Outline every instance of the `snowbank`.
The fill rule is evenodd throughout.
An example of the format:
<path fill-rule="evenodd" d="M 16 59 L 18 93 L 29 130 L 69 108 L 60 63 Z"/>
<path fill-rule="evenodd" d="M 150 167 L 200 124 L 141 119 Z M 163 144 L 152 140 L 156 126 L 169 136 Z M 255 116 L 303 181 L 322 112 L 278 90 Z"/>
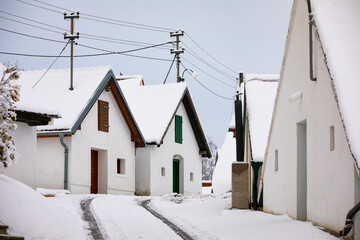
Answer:
<path fill-rule="evenodd" d="M 60 201 L 55 198 L 45 198 L 40 193 L 21 183 L 4 175 L 0 174 L 0 187 L 1 191 L 0 198 L 0 223 L 9 226 L 9 233 L 15 235 L 23 236 L 27 239 L 44 239 L 48 240 L 52 239 L 56 240 L 67 239 L 87 239 L 83 228 L 82 221 L 74 204 L 69 199 Z"/>

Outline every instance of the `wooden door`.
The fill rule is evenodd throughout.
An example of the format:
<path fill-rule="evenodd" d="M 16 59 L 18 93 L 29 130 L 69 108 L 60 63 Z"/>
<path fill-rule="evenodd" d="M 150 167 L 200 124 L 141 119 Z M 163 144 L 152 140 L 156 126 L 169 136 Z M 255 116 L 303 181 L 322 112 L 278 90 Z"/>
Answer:
<path fill-rule="evenodd" d="M 173 193 L 180 193 L 180 162 L 178 159 L 173 159 Z"/>
<path fill-rule="evenodd" d="M 92 150 L 91 151 L 91 180 L 90 193 L 95 194 L 99 193 L 98 192 L 98 151 Z"/>

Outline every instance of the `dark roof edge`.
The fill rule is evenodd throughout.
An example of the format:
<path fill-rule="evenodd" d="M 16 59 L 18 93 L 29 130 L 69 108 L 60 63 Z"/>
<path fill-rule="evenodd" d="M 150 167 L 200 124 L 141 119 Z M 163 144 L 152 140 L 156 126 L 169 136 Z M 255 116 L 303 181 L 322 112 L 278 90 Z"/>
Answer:
<path fill-rule="evenodd" d="M 189 91 L 186 87 L 185 93 L 182 100 L 189 119 L 199 147 L 200 148 L 200 152 L 206 152 L 206 154 L 202 154 L 203 157 L 206 157 L 211 158 L 212 156 L 208 143 L 203 130 L 199 119 L 194 105 Z"/>

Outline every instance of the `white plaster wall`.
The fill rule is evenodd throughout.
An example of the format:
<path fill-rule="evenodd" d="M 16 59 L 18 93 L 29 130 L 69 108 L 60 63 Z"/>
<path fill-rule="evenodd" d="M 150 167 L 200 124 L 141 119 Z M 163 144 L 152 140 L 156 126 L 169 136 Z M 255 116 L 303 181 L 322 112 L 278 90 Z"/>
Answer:
<path fill-rule="evenodd" d="M 61 145 L 59 137 L 49 137 L 47 138 L 37 138 L 37 152 L 36 177 L 37 187 L 57 189 L 64 189 L 64 147 Z M 64 141 L 68 148 L 71 153 L 71 138 L 72 137 L 68 136 L 64 137 Z M 73 159 L 70 158 L 69 157 L 69 165 Z M 67 185 L 69 186 L 70 181 Z"/>
<path fill-rule="evenodd" d="M 136 171 L 135 178 L 135 191 L 137 195 L 150 195 L 150 187 L 151 181 L 150 177 L 151 151 L 153 147 L 149 145 L 147 147 L 141 148 L 137 148 L 136 150 L 135 173 Z"/>
<path fill-rule="evenodd" d="M 353 159 L 350 153 L 342 123 L 331 86 L 331 81 L 324 61 L 324 57 L 319 43 L 315 51 L 317 55 L 316 62 L 317 81 L 313 82 L 309 80 L 308 47 L 308 17 L 306 0 L 297 0 L 295 4 L 296 12 L 285 62 L 283 66 L 283 71 L 274 121 L 266 158 L 266 166 L 264 174 L 264 211 L 280 214 L 288 214 L 296 219 L 297 198 L 296 194 L 297 154 L 297 137 L 296 124 L 303 120 L 307 120 L 307 217 L 310 221 L 336 231 L 340 230 L 343 226 L 347 212 L 354 204 L 354 166 Z M 330 126 L 335 126 L 335 150 L 330 152 Z M 288 99 L 290 95 L 301 90 L 303 94 L 301 101 L 290 103 Z M 275 150 L 278 150 L 279 162 L 279 170 L 275 173 L 274 166 Z"/>
<path fill-rule="evenodd" d="M 91 149 L 102 151 L 106 151 L 107 157 L 107 193 L 116 194 L 134 194 L 135 188 L 135 144 L 131 140 L 131 133 L 117 104 L 111 92 L 104 91 L 98 99 L 109 102 L 109 132 L 98 131 L 98 102 L 95 103 L 84 120 L 81 125 L 81 130 L 78 130 L 73 137 L 72 146 L 72 150 L 70 154 L 72 160 L 70 165 L 71 185 L 72 192 L 81 193 L 89 193 L 91 176 L 90 172 L 91 168 Z M 125 174 L 117 174 L 117 158 L 125 159 Z M 99 170 L 101 162 L 105 159 L 99 156 Z M 103 181 L 100 178 L 104 173 L 99 174 L 99 182 Z M 105 183 L 101 183 L 100 186 L 104 187 Z"/>
<path fill-rule="evenodd" d="M 16 122 L 18 128 L 11 134 L 15 143 L 17 153 L 21 154 L 20 155 L 11 166 L 5 169 L 0 168 L 0 174 L 4 174 L 21 182 L 35 189 L 36 183 L 36 131 L 36 127 L 32 127 L 28 126 L 28 124 L 20 122 Z"/>
<path fill-rule="evenodd" d="M 202 159 L 200 154 L 199 156 L 199 148 L 187 114 L 185 108 L 182 103 L 181 103 L 175 115 L 179 115 L 183 117 L 183 142 L 180 144 L 175 142 L 175 127 L 174 118 L 168 130 L 161 146 L 160 147 L 154 146 L 146 146 L 151 149 L 151 164 L 150 168 L 151 174 L 151 195 L 156 195 L 160 196 L 166 194 L 172 193 L 173 184 L 172 171 L 173 173 L 172 165 L 174 155 L 180 155 L 183 159 L 182 165 L 183 171 L 183 194 L 194 194 L 201 193 L 202 179 Z M 161 167 L 165 167 L 165 177 L 161 176 Z M 190 181 L 190 172 L 193 172 L 193 181 Z"/>

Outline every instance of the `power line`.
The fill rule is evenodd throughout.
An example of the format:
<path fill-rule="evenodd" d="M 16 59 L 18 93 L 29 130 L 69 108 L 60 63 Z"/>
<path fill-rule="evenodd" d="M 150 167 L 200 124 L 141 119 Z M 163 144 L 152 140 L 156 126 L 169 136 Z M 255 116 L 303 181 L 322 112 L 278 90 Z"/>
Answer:
<path fill-rule="evenodd" d="M 190 51 L 188 51 L 190 55 L 191 55 L 209 67 L 216 71 L 220 74 L 229 79 L 233 81 L 237 81 L 233 79 L 236 77 L 230 75 L 223 71 L 219 69 L 213 65 L 202 58 L 193 51 L 185 44 L 183 42 L 183 45 Z"/>
<path fill-rule="evenodd" d="M 57 11 L 51 9 L 36 5 L 37 4 L 33 4 L 25 1 L 20 0 L 16 0 L 16 1 L 32 6 L 43 9 L 49 11 L 62 14 L 64 13 Z"/>
<path fill-rule="evenodd" d="M 38 24 L 39 24 L 50 27 L 65 31 L 68 31 L 64 28 L 59 27 L 52 25 L 48 24 L 34 20 L 20 16 L 10 13 L 3 11 L 0 10 L 1 13 L 15 17 L 29 21 L 34 22 Z"/>
<path fill-rule="evenodd" d="M 154 45 L 151 43 L 141 42 L 137 41 L 127 40 L 116 38 L 102 36 L 91 34 L 86 33 L 81 33 L 82 37 L 82 38 L 107 42 L 118 43 L 129 45 L 141 46 L 148 45 Z M 48 24 L 31 19 L 22 17 L 17 15 L 6 12 L 0 10 L 0 12 L 8 15 L 26 20 L 32 22 L 46 26 L 65 31 L 67 31 L 67 29 Z M 53 30 L 48 29 L 39 27 L 35 25 L 30 24 L 15 20 L 9 18 L 3 17 L 4 18 L 8 20 L 27 25 L 29 25 L 33 27 L 40 28 L 44 30 L 52 31 L 53 33 Z M 158 47 L 161 49 L 169 50 L 171 48 L 164 48 Z M 61 31 L 56 33 L 61 33 L 62 35 Z"/>
<path fill-rule="evenodd" d="M 113 19 L 103 17 L 84 13 L 81 14 L 83 15 L 82 19 L 90 20 L 104 23 L 122 26 L 127 27 L 135 28 L 139 29 L 148 30 L 159 32 L 169 32 L 173 30 L 171 29 L 165 28 L 148 25 L 129 22 Z M 16 1 L 33 6 L 34 7 L 40 8 L 46 10 L 57 13 L 62 13 L 58 11 L 44 7 L 24 1 L 20 0 L 16 0 Z M 34 0 L 35 1 L 45 5 L 67 11 L 71 11 L 71 10 L 43 2 Z M 94 19 L 94 18 L 98 18 L 99 19 Z"/>
<path fill-rule="evenodd" d="M 67 46 L 70 41 L 68 41 L 61 51 L 60 53 L 52 63 L 49 67 L 39 79 L 33 86 L 32 88 L 34 88 L 41 80 L 46 74 L 58 59 L 61 55 Z"/>
<path fill-rule="evenodd" d="M 204 88 L 213 94 L 223 99 L 234 101 L 232 100 L 234 99 L 226 97 L 218 94 L 207 87 L 203 84 L 194 76 L 192 76 L 193 78 L 194 79 Z M 186 70 L 186 68 L 182 62 L 181 65 L 185 68 Z"/>
<path fill-rule="evenodd" d="M 204 49 L 196 42 L 185 32 L 185 35 L 196 45 L 210 57 L 218 63 L 229 70 L 236 74 L 239 73 L 235 71 L 223 64 L 215 58 Z"/>
<path fill-rule="evenodd" d="M 143 50 L 167 44 L 169 44 L 169 42 L 165 43 L 159 44 L 145 47 L 118 52 L 102 49 L 94 47 L 81 44 L 77 44 L 80 46 L 97 50 L 105 52 L 105 53 L 94 54 L 90 54 L 76 55 L 73 57 L 90 57 L 101 56 L 112 55 L 116 54 L 134 57 L 161 61 L 173 61 L 169 59 L 158 58 L 145 56 L 134 55 L 129 53 Z M 58 57 L 67 58 L 71 56 L 62 56 L 46 55 L 30 54 L 20 53 L 8 52 L 0 51 L 0 54 L 13 55 L 17 56 L 34 57 L 50 58 L 55 57 L 60 58 Z"/>
<path fill-rule="evenodd" d="M 40 29 L 55 33 L 62 34 L 64 33 L 56 31 L 46 28 L 45 28 L 31 24 L 22 22 L 17 20 L 11 19 L 6 17 L 0 16 L 0 18 L 1 18 L 11 21 L 26 25 Z"/>
<path fill-rule="evenodd" d="M 166 76 L 164 81 L 163 83 L 164 85 L 166 81 L 170 72 L 173 65 L 175 61 L 176 57 L 176 54 L 173 59 L 169 69 Z"/>
<path fill-rule="evenodd" d="M 167 32 L 174 31 L 174 29 L 167 28 L 150 25 L 142 24 L 126 21 L 115 19 L 98 16 L 84 13 L 81 13 L 82 15 L 94 18 L 98 18 L 104 20 L 116 22 L 118 22 L 131 25 L 148 28 L 163 30 L 163 32 Z M 51 4 L 38 0 L 33 0 L 33 1 L 49 6 L 59 9 L 68 11 L 72 11 L 71 10 L 64 8 Z M 152 29 L 148 29 L 146 30 L 150 30 Z M 92 18 L 91 20 L 93 20 Z"/>
<path fill-rule="evenodd" d="M 28 37 L 36 39 L 44 40 L 53 42 L 62 43 L 66 43 L 66 41 L 61 41 L 48 38 L 41 37 L 27 34 L 14 31 L 6 29 L 0 27 L 0 30 L 8 32 L 19 35 Z"/>
<path fill-rule="evenodd" d="M 184 57 L 182 58 L 191 65 L 198 69 L 200 71 L 212 78 L 217 81 L 222 83 L 223 84 L 232 88 L 235 88 L 235 86 L 233 86 L 213 76 L 208 73 L 197 66 L 188 60 Z"/>

